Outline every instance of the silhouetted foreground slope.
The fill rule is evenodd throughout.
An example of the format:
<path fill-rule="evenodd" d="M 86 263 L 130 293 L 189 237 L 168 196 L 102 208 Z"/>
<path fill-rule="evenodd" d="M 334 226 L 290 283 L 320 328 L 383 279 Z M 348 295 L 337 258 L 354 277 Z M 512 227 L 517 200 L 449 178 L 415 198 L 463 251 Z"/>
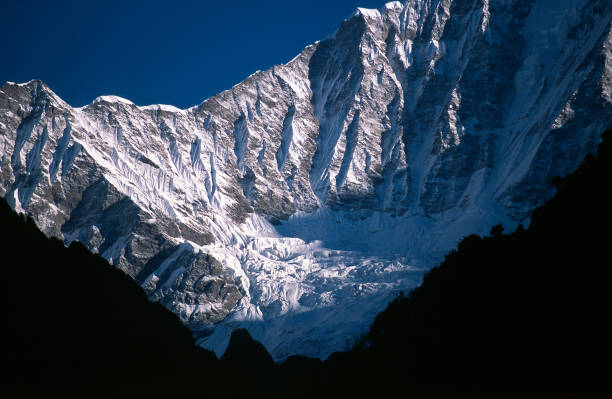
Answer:
<path fill-rule="evenodd" d="M 194 347 L 192 336 L 176 317 L 159 305 L 148 302 L 142 290 L 130 278 L 78 244 L 66 249 L 60 241 L 46 239 L 33 223 L 17 216 L 0 200 L 3 329 L 9 336 L 2 341 L 3 362 L 10 371 L 3 376 L 17 396 L 47 394 L 52 391 L 74 396 L 178 397 L 188 395 L 200 397 L 266 394 L 272 396 L 505 396 L 610 396 L 611 357 L 610 301 L 611 297 L 610 244 L 612 217 L 610 146 L 612 132 L 606 132 L 597 157 L 589 156 L 577 171 L 555 182 L 559 189 L 554 199 L 534 212 L 531 226 L 504 236 L 499 228 L 492 230 L 492 237 L 468 236 L 446 260 L 427 274 L 422 285 L 405 297 L 399 298 L 379 315 L 371 329 L 352 351 L 334 354 L 324 361 L 296 356 L 276 365 L 263 347 L 244 330 L 235 330 L 225 355 L 218 362 L 212 353 Z"/>
<path fill-rule="evenodd" d="M 26 220 L 12 211 L 4 200 L 0 198 L 0 257 L 2 289 L 2 365 L 2 390 L 6 397 L 48 397 L 52 395 L 85 397 L 119 395 L 131 396 L 130 392 L 139 392 L 139 396 L 150 396 L 148 393 L 181 392 L 182 380 L 197 377 L 200 384 L 215 383 L 209 367 L 217 362 L 213 353 L 195 347 L 190 331 L 184 327 L 176 316 L 158 304 L 149 302 L 140 287 L 130 278 L 78 244 L 74 244 L 67 248 L 58 240 L 50 240 L 42 234 L 31 220 Z"/>
<path fill-rule="evenodd" d="M 370 331 L 351 353 L 334 355 L 325 364 L 332 368 L 325 390 L 333 392 L 384 392 L 419 395 L 493 395 L 607 396 L 611 394 L 612 362 L 610 317 L 612 300 L 610 259 L 612 218 L 612 200 L 610 186 L 612 182 L 611 151 L 612 132 L 607 131 L 597 156 L 589 156 L 580 168 L 565 178 L 557 180 L 558 191 L 554 199 L 535 211 L 528 231 L 521 228 L 507 236 L 494 228 L 491 237 L 470 236 L 463 240 L 456 251 L 449 254 L 441 265 L 431 270 L 425 277 L 422 285 L 407 297 L 396 300 L 389 308 L 378 316 Z"/>

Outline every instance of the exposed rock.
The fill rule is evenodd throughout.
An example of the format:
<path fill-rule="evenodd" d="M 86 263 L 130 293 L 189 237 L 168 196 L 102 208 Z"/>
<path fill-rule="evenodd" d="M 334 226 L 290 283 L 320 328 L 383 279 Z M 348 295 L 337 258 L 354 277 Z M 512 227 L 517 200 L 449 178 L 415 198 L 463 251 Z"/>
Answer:
<path fill-rule="evenodd" d="M 550 178 L 571 172 L 600 142 L 599 134 L 612 124 L 612 3 L 608 1 L 508 0 L 414 0 L 389 3 L 378 10 L 359 9 L 331 36 L 307 48 L 289 63 L 253 74 L 243 82 L 185 111 L 169 106 L 139 106 L 115 96 L 102 96 L 80 109 L 69 106 L 40 81 L 3 85 L 0 91 L 0 192 L 15 210 L 30 214 L 45 233 L 70 242 L 77 239 L 138 280 L 152 297 L 176 312 L 197 334 L 200 344 L 223 351 L 231 328 L 243 325 L 278 358 L 298 353 L 319 357 L 348 346 L 398 291 L 418 284 L 423 271 L 434 264 L 466 234 L 485 234 L 500 221 L 507 229 L 528 221 L 532 210 L 553 195 Z"/>

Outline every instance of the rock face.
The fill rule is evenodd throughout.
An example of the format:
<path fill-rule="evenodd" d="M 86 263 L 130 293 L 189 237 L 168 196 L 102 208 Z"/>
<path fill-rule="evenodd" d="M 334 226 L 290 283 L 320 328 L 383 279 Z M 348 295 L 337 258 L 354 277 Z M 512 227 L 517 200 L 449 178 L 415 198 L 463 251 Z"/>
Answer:
<path fill-rule="evenodd" d="M 553 194 L 550 178 L 571 172 L 599 144 L 601 131 L 612 125 L 612 3 L 606 0 L 414 0 L 388 3 L 378 10 L 359 9 L 331 36 L 307 48 L 289 63 L 254 73 L 243 82 L 185 111 L 166 105 L 139 106 L 116 96 L 102 96 L 82 108 L 71 108 L 40 81 L 4 84 L 0 91 L 0 192 L 15 210 L 31 215 L 45 233 L 70 242 L 77 239 L 137 280 L 153 300 L 159 300 L 189 324 L 201 344 L 222 352 L 234 327 L 245 327 L 278 359 L 297 353 L 319 357 L 346 348 L 400 289 L 410 289 L 461 237 L 472 233 L 483 234 L 500 221 L 508 228 L 529 222 L 530 212 Z"/>

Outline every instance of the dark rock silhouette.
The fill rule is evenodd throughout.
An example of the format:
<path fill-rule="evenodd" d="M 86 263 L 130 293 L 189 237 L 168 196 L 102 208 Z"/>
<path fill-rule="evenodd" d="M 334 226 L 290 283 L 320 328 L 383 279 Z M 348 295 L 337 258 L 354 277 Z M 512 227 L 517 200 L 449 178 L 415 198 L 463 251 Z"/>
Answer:
<path fill-rule="evenodd" d="M 229 344 L 224 354 L 220 359 L 221 363 L 223 364 L 239 366 L 247 362 L 252 362 L 260 367 L 271 368 L 274 366 L 274 361 L 263 345 L 257 341 L 254 340 L 246 329 L 237 329 L 232 332 Z"/>
<path fill-rule="evenodd" d="M 196 347 L 190 332 L 176 316 L 159 304 L 150 302 L 141 288 L 128 276 L 77 242 L 66 248 L 61 241 L 48 238 L 40 232 L 32 220 L 16 214 L 0 198 L 0 246 L 2 277 L 1 301 L 3 322 L 2 359 L 3 366 L 2 388 L 7 397 L 41 397 L 45 396 L 78 397 L 120 397 L 138 391 L 140 395 L 167 392 L 180 392 L 183 386 L 181 380 L 196 376 L 209 384 L 215 383 L 213 366 L 217 363 L 214 353 Z"/>
<path fill-rule="evenodd" d="M 606 396 L 612 393 L 609 385 L 612 330 L 607 321 L 612 295 L 609 285 L 612 281 L 608 250 L 612 213 L 608 183 L 612 176 L 610 153 L 612 131 L 608 131 L 596 157 L 589 155 L 579 169 L 557 182 L 558 192 L 552 200 L 534 212 L 529 229 L 520 228 L 505 236 L 496 228 L 490 237 L 467 236 L 441 265 L 428 272 L 421 286 L 407 296 L 398 298 L 388 309 L 379 315 L 369 332 L 351 352 L 330 357 L 322 367 L 329 370 L 322 391 L 333 393 L 357 392 L 375 394 L 397 394 L 417 396 Z"/>

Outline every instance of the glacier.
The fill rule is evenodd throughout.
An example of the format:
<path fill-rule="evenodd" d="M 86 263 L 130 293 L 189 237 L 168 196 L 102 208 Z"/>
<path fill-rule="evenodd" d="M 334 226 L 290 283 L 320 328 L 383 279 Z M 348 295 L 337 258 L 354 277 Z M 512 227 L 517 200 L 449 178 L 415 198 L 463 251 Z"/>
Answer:
<path fill-rule="evenodd" d="M 76 239 L 134 278 L 152 298 L 176 313 L 193 332 L 199 344 L 223 354 L 232 330 L 243 326 L 279 360 L 295 354 L 326 358 L 331 352 L 348 349 L 395 296 L 420 284 L 423 274 L 468 234 L 485 234 L 498 222 L 510 230 L 529 221 L 530 213 L 554 194 L 550 179 L 573 171 L 599 145 L 601 132 L 612 125 L 612 2 L 604 0 L 411 0 L 387 3 L 379 9 L 358 8 L 332 35 L 307 47 L 291 61 L 251 75 L 245 81 L 193 107 L 182 110 L 167 104 L 139 106 L 126 99 L 105 94 L 84 107 L 71 107 L 42 82 L 5 83 L 0 90 L 0 193 L 16 211 L 30 215 L 44 232 L 69 244 Z"/>

